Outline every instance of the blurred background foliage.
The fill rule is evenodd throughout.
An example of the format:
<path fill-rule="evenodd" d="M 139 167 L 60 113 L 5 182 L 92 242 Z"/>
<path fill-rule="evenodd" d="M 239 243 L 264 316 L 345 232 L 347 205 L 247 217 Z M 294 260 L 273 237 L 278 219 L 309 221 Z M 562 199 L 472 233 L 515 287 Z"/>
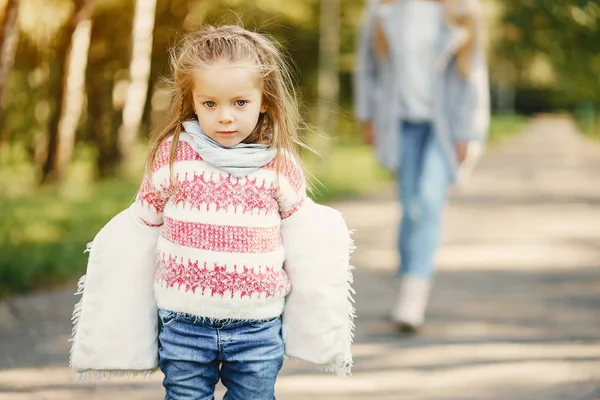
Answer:
<path fill-rule="evenodd" d="M 307 154 L 307 164 L 322 185 L 316 184 L 314 196 L 321 202 L 371 192 L 389 184 L 390 174 L 378 166 L 371 151 L 362 144 L 351 111 L 352 86 L 351 81 L 357 32 L 365 0 L 0 0 L 0 237 L 0 295 L 42 287 L 75 278 L 85 270 L 84 246 L 110 217 L 128 205 L 135 195 L 142 171 L 148 134 L 160 121 L 169 100 L 161 79 L 169 75 L 168 50 L 181 34 L 208 24 L 234 23 L 272 35 L 295 63 L 296 78 L 307 120 L 316 124 L 318 98 L 336 104 L 328 110 L 327 146 L 322 147 L 323 160 Z M 486 13 L 493 105 L 492 143 L 519 130 L 529 114 L 540 112 L 573 112 L 587 133 L 600 136 L 597 120 L 600 100 L 600 3 L 596 0 L 482 0 Z M 321 65 L 323 28 L 337 37 L 335 74 L 339 79 L 339 93 L 320 92 L 319 77 Z M 335 15 L 335 19 L 321 21 L 321 15 Z"/>

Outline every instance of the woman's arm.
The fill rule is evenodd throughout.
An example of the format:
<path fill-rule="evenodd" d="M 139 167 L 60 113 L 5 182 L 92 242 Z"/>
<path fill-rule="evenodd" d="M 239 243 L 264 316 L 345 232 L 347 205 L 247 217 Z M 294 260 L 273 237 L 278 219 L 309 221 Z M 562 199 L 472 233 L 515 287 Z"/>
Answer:
<path fill-rule="evenodd" d="M 354 74 L 354 105 L 356 118 L 363 123 L 370 122 L 373 117 L 373 102 L 372 100 L 374 89 L 376 73 L 376 65 L 374 56 L 373 43 L 374 26 L 376 17 L 374 12 L 375 6 L 374 1 L 369 0 L 366 8 L 362 26 L 359 32 Z"/>
<path fill-rule="evenodd" d="M 454 127 L 453 132 L 454 139 L 458 143 L 466 143 L 472 141 L 485 141 L 488 132 L 490 119 L 490 101 L 488 69 L 482 47 L 478 47 L 473 55 L 471 70 L 466 79 L 461 84 L 457 97 L 457 104 Z"/>

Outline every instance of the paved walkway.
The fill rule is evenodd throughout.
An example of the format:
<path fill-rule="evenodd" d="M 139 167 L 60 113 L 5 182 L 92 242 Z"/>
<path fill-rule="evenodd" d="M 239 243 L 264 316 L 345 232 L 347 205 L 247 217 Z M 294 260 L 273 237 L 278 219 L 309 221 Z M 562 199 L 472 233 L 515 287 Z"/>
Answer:
<path fill-rule="evenodd" d="M 310 366 L 288 361 L 276 387 L 279 400 L 324 399 L 340 400 L 395 399 L 459 400 L 502 399 L 532 400 L 569 399 L 596 399 L 600 393 L 600 146 L 577 135 L 571 121 L 554 116 L 533 120 L 526 132 L 489 152 L 467 185 L 455 189 L 445 220 L 444 246 L 438 257 L 440 267 L 428 316 L 429 322 L 421 337 L 401 337 L 385 317 L 393 294 L 392 272 L 396 262 L 394 239 L 399 210 L 390 193 L 376 198 L 337 204 L 346 214 L 350 226 L 356 229 L 357 251 L 355 255 L 358 312 L 354 376 L 347 380 L 317 373 Z M 51 293 L 37 294 L 0 304 L 0 400 L 59 399 L 162 399 L 159 374 L 149 380 L 116 380 L 97 386 L 74 384 L 67 363 L 70 316 L 74 299 L 71 288 Z"/>

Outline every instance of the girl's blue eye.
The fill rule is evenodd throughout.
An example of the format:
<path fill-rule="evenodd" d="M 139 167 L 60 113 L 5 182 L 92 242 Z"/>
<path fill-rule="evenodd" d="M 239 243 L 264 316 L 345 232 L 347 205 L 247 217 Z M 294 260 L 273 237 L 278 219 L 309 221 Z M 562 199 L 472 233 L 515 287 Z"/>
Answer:
<path fill-rule="evenodd" d="M 204 103 L 206 107 L 211 108 L 215 107 L 216 105 L 216 103 L 212 101 L 208 101 Z"/>
<path fill-rule="evenodd" d="M 241 107 L 245 106 L 248 102 L 249 101 L 243 100 L 237 100 L 236 103 L 237 106 Z"/>

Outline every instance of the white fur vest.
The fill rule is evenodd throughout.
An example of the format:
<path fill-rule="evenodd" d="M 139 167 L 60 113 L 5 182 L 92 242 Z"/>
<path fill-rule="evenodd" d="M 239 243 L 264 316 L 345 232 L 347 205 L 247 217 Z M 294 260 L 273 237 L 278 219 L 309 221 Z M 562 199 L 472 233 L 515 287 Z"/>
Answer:
<path fill-rule="evenodd" d="M 126 209 L 113 218 L 100 231 L 88 247 L 89 255 L 86 275 L 80 279 L 78 294 L 83 295 L 75 307 L 73 318 L 73 332 L 70 364 L 80 380 L 97 380 L 103 377 L 150 374 L 158 368 L 158 338 L 157 308 L 153 291 L 154 276 L 157 263 L 156 246 L 161 228 L 148 226 L 138 220 L 130 209 Z M 294 215 L 282 221 L 281 232 L 285 253 L 284 268 L 292 284 L 292 290 L 285 302 L 283 320 L 286 354 L 291 357 L 308 361 L 342 376 L 350 375 L 352 363 L 351 349 L 354 313 L 352 294 L 352 268 L 349 263 L 349 255 L 353 247 L 344 219 L 338 211 L 308 200 Z"/>

